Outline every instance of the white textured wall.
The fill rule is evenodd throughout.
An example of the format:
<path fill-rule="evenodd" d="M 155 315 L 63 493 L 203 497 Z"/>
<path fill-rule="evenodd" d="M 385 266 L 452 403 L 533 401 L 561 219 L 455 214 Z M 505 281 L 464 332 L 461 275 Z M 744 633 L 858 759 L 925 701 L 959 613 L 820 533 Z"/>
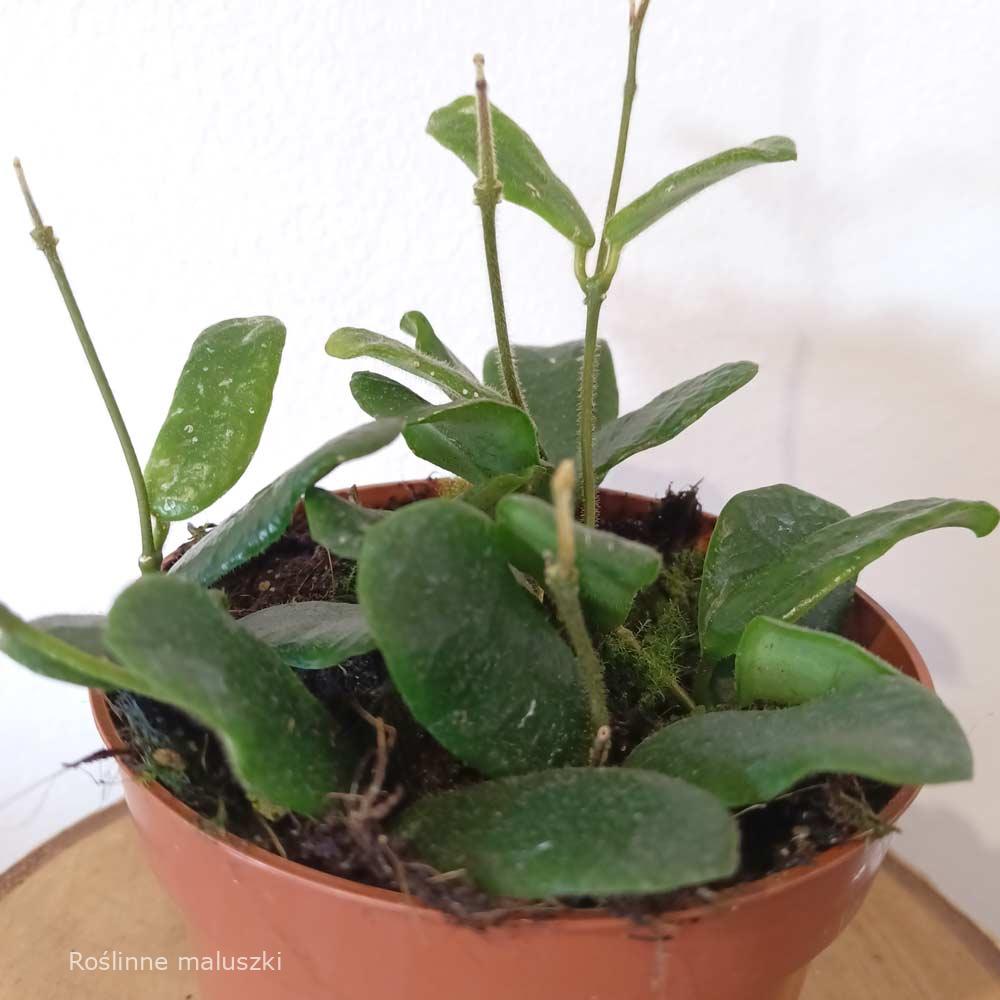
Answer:
<path fill-rule="evenodd" d="M 525 126 L 595 218 L 603 209 L 623 77 L 625 0 L 298 2 L 72 2 L 10 0 L 0 6 L 0 159 L 22 156 L 44 213 L 60 235 L 66 264 L 142 452 L 148 449 L 193 335 L 221 317 L 272 312 L 286 321 L 290 335 L 270 425 L 250 474 L 212 514 L 221 516 L 319 441 L 361 420 L 346 388 L 351 365 L 324 356 L 324 335 L 345 323 L 391 332 L 404 309 L 421 308 L 471 363 L 490 346 L 491 322 L 469 173 L 421 132 L 428 112 L 470 88 L 472 52 L 485 50 L 495 101 Z M 1000 292 L 996 275 L 1000 137 L 997 5 L 981 0 L 826 3 L 651 0 L 624 197 L 635 196 L 670 169 L 742 141 L 782 131 L 799 141 L 800 163 L 752 170 L 699 197 L 628 248 L 604 316 L 627 408 L 641 403 L 671 382 L 741 356 L 761 362 L 759 379 L 679 439 L 618 469 L 612 484 L 647 492 L 700 479 L 709 510 L 738 489 L 789 480 L 856 510 L 907 497 L 939 494 L 1000 499 Z M 100 404 L 42 258 L 34 251 L 12 175 L 0 175 L 0 428 L 2 451 L 0 595 L 21 613 L 103 611 L 132 572 L 137 542 L 130 488 Z M 1000 751 L 996 625 L 1000 536 L 981 542 L 952 530 L 909 541 L 865 574 L 864 585 L 896 614 L 927 655 L 944 697 L 961 717 L 976 747 L 975 783 L 926 791 L 908 817 L 898 848 L 977 918 L 999 933 Z M 97 745 L 80 693 L 3 664 L 0 670 L 0 801 Z M 581 335 L 582 309 L 566 243 L 533 216 L 511 205 L 501 211 L 501 249 L 514 339 L 542 344 Z M 0 867 L 114 793 L 77 772 L 0 808 Z M 335 485 L 425 473 L 401 444 L 333 475 Z"/>

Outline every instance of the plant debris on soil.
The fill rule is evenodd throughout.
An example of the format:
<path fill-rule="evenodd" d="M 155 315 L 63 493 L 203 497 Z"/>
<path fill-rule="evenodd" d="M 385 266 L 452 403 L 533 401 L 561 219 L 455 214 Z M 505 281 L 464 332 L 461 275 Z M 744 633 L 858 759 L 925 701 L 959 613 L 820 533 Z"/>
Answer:
<path fill-rule="evenodd" d="M 339 797 L 328 818 L 318 821 L 290 814 L 269 823 L 254 810 L 230 771 L 221 747 L 213 735 L 178 710 L 141 696 L 119 691 L 110 697 L 113 712 L 140 777 L 159 782 L 202 817 L 207 829 L 224 830 L 289 859 L 364 884 L 404 892 L 471 926 L 488 926 L 512 916 L 540 918 L 572 908 L 602 909 L 645 923 L 672 912 L 706 904 L 735 885 L 811 861 L 819 852 L 859 835 L 889 832 L 878 815 L 896 789 L 844 775 L 819 775 L 767 804 L 746 808 L 737 814 L 741 837 L 741 865 L 736 875 L 725 882 L 658 895 L 525 902 L 493 899 L 470 884 L 461 873 L 436 873 L 385 830 L 393 810 L 426 794 L 477 782 L 480 776 L 449 753 L 414 720 L 393 686 L 380 653 L 374 651 L 325 670 L 298 671 L 300 679 L 340 722 L 361 734 L 374 749 L 363 763 L 352 794 Z M 649 733 L 684 713 L 664 689 L 668 679 L 684 684 L 697 665 L 696 604 L 702 555 L 695 548 L 702 534 L 701 510 L 695 487 L 679 493 L 668 491 L 647 517 L 604 521 L 601 527 L 657 548 L 665 558 L 662 575 L 637 604 L 627 624 L 637 640 L 626 648 L 605 642 L 602 649 L 613 716 L 614 750 L 610 763 L 617 763 Z M 237 618 L 276 604 L 321 600 L 354 601 L 354 562 L 336 557 L 312 540 L 300 505 L 287 532 L 276 544 L 217 583 Z M 408 487 L 389 507 L 437 495 L 434 480 Z M 192 540 L 165 561 L 165 570 L 197 539 L 196 528 Z"/>

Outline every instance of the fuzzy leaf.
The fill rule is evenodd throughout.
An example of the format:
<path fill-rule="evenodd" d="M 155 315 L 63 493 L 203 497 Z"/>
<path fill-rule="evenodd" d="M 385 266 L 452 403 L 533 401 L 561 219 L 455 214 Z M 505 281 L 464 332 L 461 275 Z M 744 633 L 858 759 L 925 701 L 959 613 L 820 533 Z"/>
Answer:
<path fill-rule="evenodd" d="M 587 699 L 573 654 L 549 621 L 542 608 L 513 577 L 492 520 L 470 506 L 455 500 L 433 499 L 405 506 L 366 534 L 358 566 L 357 595 L 396 686 L 416 719 L 447 749 L 486 775 L 497 776 L 585 761 L 591 741 Z"/>
<path fill-rule="evenodd" d="M 535 466 L 519 473 L 511 473 L 498 475 L 479 484 L 471 486 L 458 496 L 461 501 L 487 513 L 492 514 L 498 502 L 506 496 L 524 490 L 530 492 L 540 487 L 549 474 L 543 466 Z"/>
<path fill-rule="evenodd" d="M 359 372 L 351 377 L 351 390 L 357 402 L 369 415 L 402 417 L 408 421 L 402 435 L 414 454 L 473 483 L 480 483 L 499 475 L 521 472 L 540 463 L 536 431 L 531 419 L 523 410 L 496 399 L 478 399 L 434 406 L 398 382 L 370 372 Z"/>
<path fill-rule="evenodd" d="M 752 574 L 729 574 L 725 587 L 718 587 L 721 564 L 714 566 L 716 581 L 712 589 L 718 596 L 698 612 L 703 656 L 712 663 L 734 654 L 745 626 L 759 614 L 795 622 L 839 586 L 857 577 L 858 572 L 905 538 L 932 529 L 951 526 L 968 528 L 980 537 L 995 529 L 1000 514 L 988 503 L 932 498 L 903 501 L 837 521 L 813 532 Z M 705 569 L 713 559 L 710 547 Z"/>
<path fill-rule="evenodd" d="M 146 576 L 127 588 L 114 604 L 108 617 L 107 643 L 118 658 L 143 678 L 157 699 L 179 707 L 216 733 L 222 743 L 237 779 L 262 811 L 295 811 L 321 817 L 330 807 L 329 792 L 349 790 L 358 760 L 337 736 L 331 716 L 272 649 L 237 624 L 201 586 L 168 576 Z"/>
<path fill-rule="evenodd" d="M 287 665 L 300 669 L 323 669 L 337 665 L 347 658 L 369 652 L 375 648 L 363 611 L 355 604 L 327 601 L 306 601 L 272 606 L 243 617 L 238 624 L 256 638 L 271 647 Z"/>
<path fill-rule="evenodd" d="M 81 686 L 108 690 L 122 688 L 149 694 L 149 690 L 141 677 L 135 677 L 127 667 L 115 662 L 98 650 L 103 648 L 104 619 L 97 616 L 54 616 L 27 623 L 0 603 L 0 650 L 13 660 L 40 675 Z"/>
<path fill-rule="evenodd" d="M 789 161 L 798 159 L 794 141 L 782 136 L 773 136 L 758 140 L 746 146 L 731 149 L 693 164 L 665 177 L 647 192 L 617 212 L 608 223 L 605 230 L 605 237 L 610 244 L 622 246 L 659 220 L 666 214 L 704 189 L 742 170 L 761 164 Z"/>
<path fill-rule="evenodd" d="M 471 382 L 478 384 L 478 379 L 438 337 L 424 314 L 414 310 L 404 314 L 400 322 L 400 330 L 414 337 L 417 351 L 439 360 L 449 365 Z"/>
<path fill-rule="evenodd" d="M 172 567 L 171 575 L 208 586 L 230 571 L 266 549 L 282 535 L 289 525 L 296 505 L 307 489 L 346 461 L 362 457 L 382 448 L 397 437 L 403 425 L 399 420 L 375 420 L 334 438 L 309 455 L 258 493 L 242 508 L 213 529 Z"/>
<path fill-rule="evenodd" d="M 783 555 L 796 544 L 817 530 L 849 516 L 846 510 L 817 496 L 788 485 L 780 484 L 738 494 L 729 500 L 718 517 L 705 558 L 699 604 L 699 631 L 704 632 L 704 623 L 727 598 L 731 589 L 768 564 Z M 836 631 L 854 594 L 855 582 L 853 577 L 837 588 L 802 619 L 802 625 Z"/>
<path fill-rule="evenodd" d="M 618 768 L 566 768 L 492 781 L 422 799 L 404 813 L 397 831 L 418 849 L 420 856 L 442 872 L 464 868 L 480 888 L 494 895 L 528 899 L 546 897 L 661 892 L 729 876 L 735 871 L 739 859 L 737 827 L 719 800 L 687 783 L 656 774 Z"/>
<path fill-rule="evenodd" d="M 368 508 L 321 489 L 313 487 L 306 491 L 304 502 L 310 536 L 330 552 L 343 558 L 356 560 L 359 556 L 364 533 L 373 525 L 388 515 L 387 511 Z"/>
<path fill-rule="evenodd" d="M 326 344 L 326 352 L 331 356 L 342 359 L 351 359 L 363 356 L 369 357 L 426 380 L 440 387 L 452 398 L 458 400 L 484 398 L 502 399 L 499 395 L 473 378 L 468 378 L 449 364 L 400 342 L 368 330 L 344 327 L 331 334 Z"/>
<path fill-rule="evenodd" d="M 604 425 L 595 433 L 594 448 L 596 474 L 599 481 L 614 467 L 632 455 L 670 440 L 697 420 L 713 407 L 752 379 L 757 373 L 757 366 L 750 362 L 737 362 L 720 366 L 665 391 L 643 406 Z"/>
<path fill-rule="evenodd" d="M 899 675 L 892 666 L 846 638 L 790 624 L 773 618 L 759 617 L 751 621 L 744 632 L 737 649 L 735 671 L 735 691 L 738 704 L 747 706 L 760 702 L 782 705 L 794 705 L 845 690 L 879 677 Z"/>
<path fill-rule="evenodd" d="M 513 351 L 526 405 L 538 429 L 539 441 L 549 461 L 554 464 L 566 458 L 576 459 L 578 450 L 578 419 L 583 340 L 576 340 L 548 347 L 514 346 Z M 595 426 L 598 430 L 618 417 L 619 397 L 611 351 L 604 341 L 599 340 L 596 355 L 598 376 L 595 394 Z M 500 392 L 504 387 L 496 348 L 489 350 L 484 362 L 484 382 L 492 388 Z"/>
<path fill-rule="evenodd" d="M 580 600 L 589 624 L 597 631 L 609 632 L 625 622 L 637 592 L 656 581 L 662 562 L 659 552 L 645 545 L 624 539 L 617 535 L 576 523 L 574 529 Z M 519 495 L 506 497 L 497 505 L 496 516 L 500 542 L 512 564 L 544 584 L 546 556 L 555 556 L 557 548 L 557 534 L 552 504 L 535 497 Z"/>
<path fill-rule="evenodd" d="M 192 517 L 226 493 L 243 474 L 257 448 L 269 411 L 285 339 L 285 325 L 271 317 L 226 320 L 206 329 L 196 340 L 178 381 L 168 413 L 156 439 L 144 473 L 153 512 L 162 520 L 175 521 Z"/>
<path fill-rule="evenodd" d="M 928 784 L 971 778 L 972 764 L 969 746 L 957 722 L 936 695 L 904 676 L 878 678 L 799 706 L 758 711 L 736 710 L 693 715 L 663 728 L 640 744 L 626 761 L 626 767 L 657 771 L 697 784 L 735 808 L 772 799 L 813 774 L 829 772 L 853 774 L 892 784 Z"/>
<path fill-rule="evenodd" d="M 595 236 L 589 220 L 570 190 L 555 174 L 529 136 L 511 119 L 495 106 L 491 104 L 493 129 L 497 158 L 497 175 L 503 186 L 502 198 L 532 210 L 575 244 L 588 248 L 594 245 Z M 441 144 L 456 155 L 478 176 L 478 135 L 476 101 L 473 96 L 464 96 L 434 112 L 429 119 L 426 131 Z"/>

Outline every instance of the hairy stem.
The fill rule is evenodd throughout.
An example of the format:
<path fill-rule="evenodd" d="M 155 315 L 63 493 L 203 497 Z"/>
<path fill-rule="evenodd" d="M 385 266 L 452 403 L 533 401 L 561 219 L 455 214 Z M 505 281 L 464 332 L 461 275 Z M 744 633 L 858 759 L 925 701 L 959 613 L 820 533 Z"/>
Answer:
<path fill-rule="evenodd" d="M 133 483 L 140 525 L 142 552 L 139 565 L 143 573 L 160 571 L 161 552 L 155 541 L 146 485 L 140 464 L 123 418 L 83 318 L 56 248 L 58 241 L 51 227 L 44 224 L 29 188 L 19 160 L 15 159 L 14 166 L 19 184 L 34 225 L 31 235 L 39 249 L 45 256 L 55 279 L 118 438 Z"/>
<path fill-rule="evenodd" d="M 584 522 L 593 527 L 597 520 L 596 483 L 593 460 L 594 408 L 597 374 L 597 360 L 596 356 L 600 308 L 618 264 L 619 248 L 610 246 L 602 233 L 593 278 L 586 277 L 585 260 L 578 251 L 574 264 L 577 277 L 585 293 L 586 313 L 585 343 L 580 386 L 580 447 L 584 500 Z M 640 37 L 650 0 L 630 0 L 630 24 L 627 69 L 615 157 L 604 222 L 605 227 L 616 211 L 624 166 L 633 104 L 637 88 L 637 61 Z"/>
<path fill-rule="evenodd" d="M 500 271 L 496 232 L 496 207 L 501 197 L 502 185 L 497 176 L 492 117 L 484 71 L 484 57 L 478 54 L 474 58 L 476 69 L 476 85 L 478 136 L 478 178 L 474 186 L 474 194 L 481 213 L 485 255 L 493 309 L 500 366 L 507 395 L 513 404 L 522 409 L 526 409 L 509 338 Z"/>
<path fill-rule="evenodd" d="M 603 668 L 592 643 L 579 602 L 574 533 L 575 469 L 572 461 L 567 459 L 560 463 L 552 477 L 551 488 L 557 531 L 557 552 L 555 557 L 547 560 L 545 577 L 547 586 L 574 650 L 589 700 L 592 720 L 596 731 L 608 725 L 609 718 Z"/>

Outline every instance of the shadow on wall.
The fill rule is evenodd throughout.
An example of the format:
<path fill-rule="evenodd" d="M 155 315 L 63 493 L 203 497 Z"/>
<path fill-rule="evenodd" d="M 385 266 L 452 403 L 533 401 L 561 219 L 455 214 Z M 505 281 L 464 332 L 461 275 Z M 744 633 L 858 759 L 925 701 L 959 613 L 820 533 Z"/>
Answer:
<path fill-rule="evenodd" d="M 624 398 L 638 406 L 666 387 L 725 361 L 749 358 L 761 364 L 758 378 L 664 450 L 634 458 L 629 467 L 631 488 L 663 489 L 671 479 L 678 486 L 706 477 L 709 490 L 717 477 L 731 491 L 778 481 L 797 483 L 856 509 L 917 495 L 968 495 L 1000 500 L 1000 461 L 985 452 L 985 435 L 1000 425 L 1000 354 L 983 319 L 940 315 L 921 305 L 861 313 L 827 306 L 824 302 L 776 300 L 733 289 L 681 289 L 682 301 L 672 300 L 662 286 L 629 286 L 627 279 L 610 295 L 603 334 L 611 343 Z M 689 441 L 710 441 L 715 452 L 709 462 L 693 460 Z M 680 462 L 665 473 L 672 449 Z M 646 358 L 655 362 L 636 365 L 629 360 Z"/>

